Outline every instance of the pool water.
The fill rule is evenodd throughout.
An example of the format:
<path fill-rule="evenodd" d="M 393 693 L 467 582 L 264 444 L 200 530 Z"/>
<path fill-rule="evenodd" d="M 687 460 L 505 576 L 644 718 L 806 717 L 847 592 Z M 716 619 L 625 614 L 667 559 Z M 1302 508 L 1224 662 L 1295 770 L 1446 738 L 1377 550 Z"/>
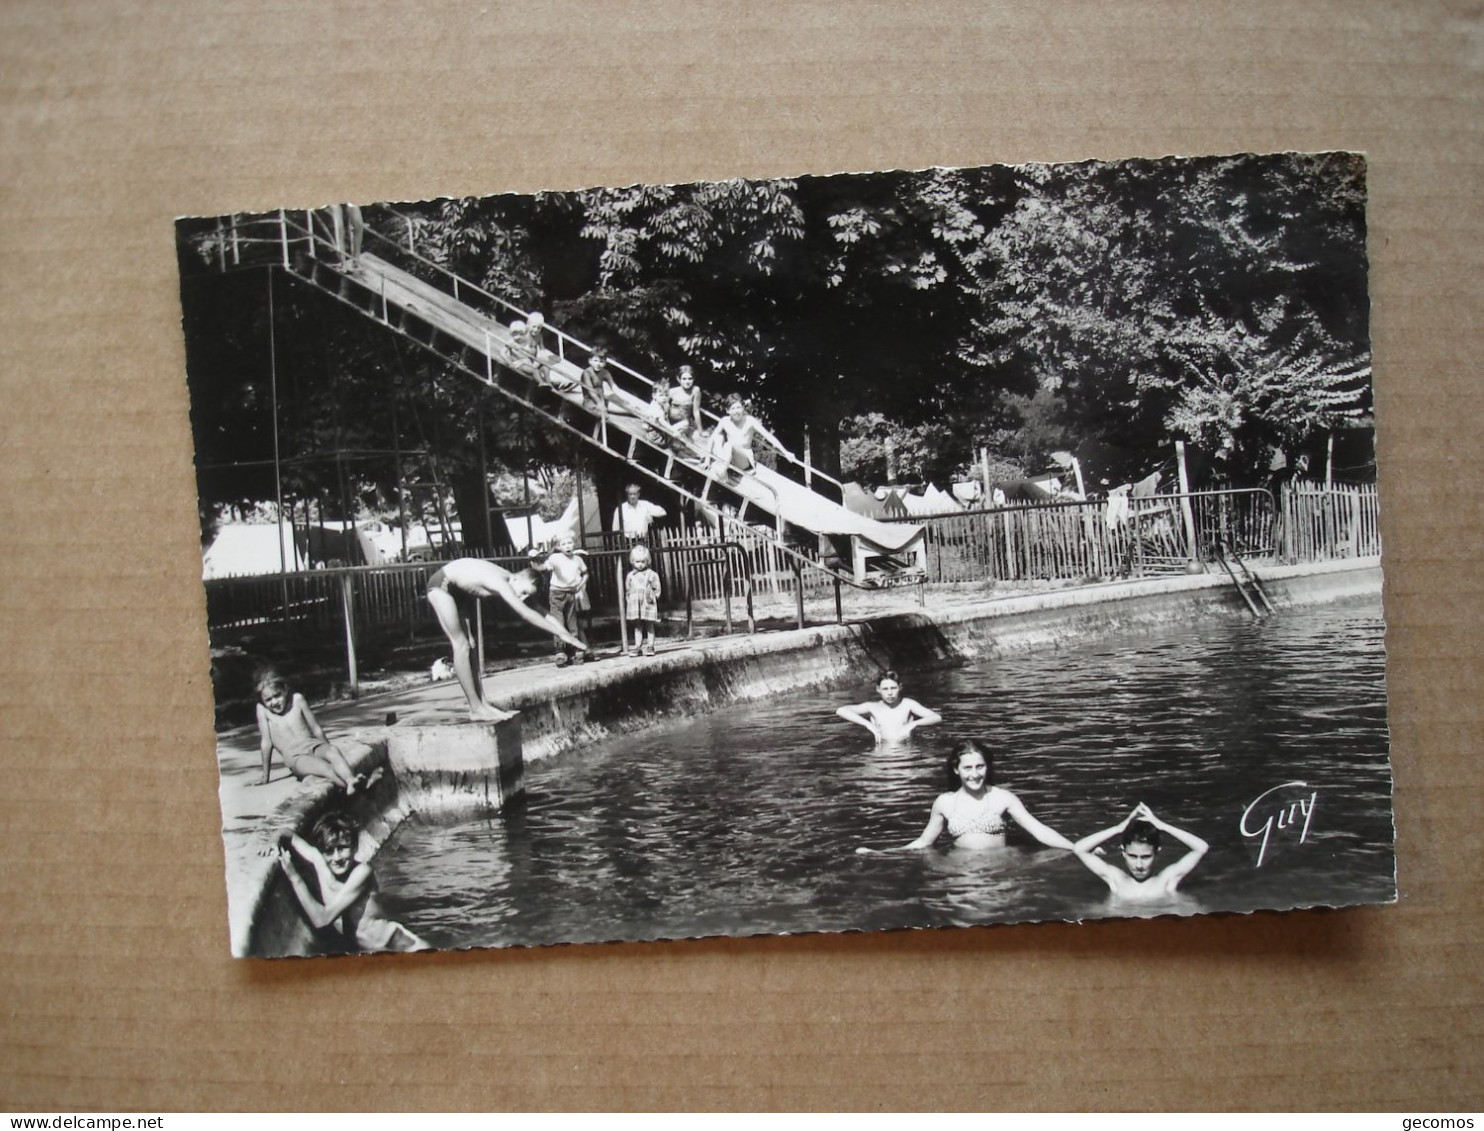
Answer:
<path fill-rule="evenodd" d="M 945 780 L 944 758 L 955 739 L 977 737 L 996 750 L 993 781 L 1017 794 L 1031 813 L 1072 840 L 1117 822 L 1138 802 L 1210 842 L 1211 851 L 1184 883 L 1180 901 L 1149 912 L 1239 911 L 1384 901 L 1394 898 L 1393 834 L 1385 707 L 1383 629 L 1379 605 L 1347 603 L 1285 612 L 1256 623 L 1218 619 L 949 670 L 902 673 L 906 694 L 942 712 L 945 721 L 904 746 L 873 748 L 865 731 L 834 717 L 834 707 L 871 698 L 868 685 L 732 707 L 676 726 L 575 751 L 527 768 L 527 801 L 494 818 L 451 825 L 406 823 L 375 862 L 387 911 L 437 947 L 962 925 L 1129 914 L 1070 853 L 1042 848 L 1016 828 L 1005 848 L 971 851 L 948 847 L 884 856 L 856 856 L 857 845 L 899 846 L 917 837 Z M 1167 839 L 1157 866 L 1177 860 L 1182 848 Z M 1291 802 L 1313 799 L 1307 818 Z"/>

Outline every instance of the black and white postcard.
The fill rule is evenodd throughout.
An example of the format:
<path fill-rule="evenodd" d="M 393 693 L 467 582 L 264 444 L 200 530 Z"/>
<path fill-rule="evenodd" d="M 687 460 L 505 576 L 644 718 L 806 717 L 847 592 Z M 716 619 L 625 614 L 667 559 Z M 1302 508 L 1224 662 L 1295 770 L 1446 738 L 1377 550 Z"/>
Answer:
<path fill-rule="evenodd" d="M 1127 160 L 632 186 L 390 204 L 295 201 L 276 211 L 179 220 L 177 228 L 233 952 L 269 956 L 978 925 L 1387 903 L 1396 897 L 1367 282 L 1365 160 L 1350 152 Z"/>

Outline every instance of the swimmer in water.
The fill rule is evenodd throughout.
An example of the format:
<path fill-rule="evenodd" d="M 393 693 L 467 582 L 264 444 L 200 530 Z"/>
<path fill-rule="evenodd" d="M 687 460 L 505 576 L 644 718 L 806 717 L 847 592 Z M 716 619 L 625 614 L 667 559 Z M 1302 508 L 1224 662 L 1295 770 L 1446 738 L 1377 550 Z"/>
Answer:
<path fill-rule="evenodd" d="M 310 834 L 310 842 L 291 832 L 280 838 L 277 861 L 307 919 L 316 930 L 334 930 L 341 943 L 363 951 L 411 951 L 429 949 L 427 944 L 398 922 L 383 917 L 376 903 L 377 883 L 370 864 L 354 859 L 359 830 L 355 821 L 343 813 L 332 812 L 318 818 Z M 317 896 L 292 862 L 291 851 L 311 867 L 316 875 L 319 891 Z"/>
<path fill-rule="evenodd" d="M 1073 850 L 1070 840 L 1033 818 L 1013 793 L 989 783 L 991 759 L 984 746 L 975 740 L 965 740 L 956 744 L 947 762 L 949 782 L 958 789 L 940 794 L 933 804 L 929 821 L 923 833 L 914 841 L 898 848 L 880 850 L 863 847 L 856 848 L 857 854 L 914 850 L 931 847 L 945 830 L 954 838 L 955 847 L 970 848 L 1004 847 L 1009 818 L 1046 847 Z"/>
<path fill-rule="evenodd" d="M 486 560 L 474 558 L 462 558 L 446 563 L 428 579 L 427 596 L 442 629 L 452 645 L 454 671 L 469 705 L 471 721 L 501 722 L 515 714 L 484 702 L 479 673 L 476 669 L 471 624 L 474 618 L 474 602 L 476 598 L 499 597 L 524 620 L 550 634 L 581 654 L 588 650 L 587 644 L 575 636 L 555 617 L 538 613 L 526 604 L 539 588 L 539 579 L 535 571 L 529 569 L 514 573 Z"/>
<path fill-rule="evenodd" d="M 1140 803 L 1122 822 L 1078 840 L 1072 847 L 1078 859 L 1091 871 L 1107 884 L 1114 900 L 1131 903 L 1153 903 L 1173 900 L 1180 883 L 1202 859 L 1209 847 L 1207 842 L 1158 818 L 1147 805 Z M 1168 834 L 1189 849 L 1183 856 L 1158 873 L 1154 873 L 1154 864 L 1160 847 L 1161 833 Z M 1094 851 L 1103 842 L 1120 833 L 1122 857 L 1126 872 L 1101 859 Z"/>
<path fill-rule="evenodd" d="M 900 742 L 906 740 L 916 728 L 937 725 L 942 721 L 941 715 L 925 707 L 912 698 L 903 698 L 900 678 L 894 670 L 888 670 L 881 677 L 876 686 L 880 700 L 838 708 L 836 713 L 839 717 L 862 726 L 871 731 L 877 742 Z"/>

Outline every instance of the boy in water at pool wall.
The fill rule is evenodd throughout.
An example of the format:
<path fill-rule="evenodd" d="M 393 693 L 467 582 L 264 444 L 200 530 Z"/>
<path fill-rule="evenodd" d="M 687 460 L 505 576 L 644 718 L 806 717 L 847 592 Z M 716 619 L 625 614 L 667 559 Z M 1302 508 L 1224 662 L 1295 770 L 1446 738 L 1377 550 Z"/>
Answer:
<path fill-rule="evenodd" d="M 878 743 L 906 741 L 916 728 L 937 725 L 942 721 L 941 715 L 910 698 L 903 698 L 900 678 L 893 669 L 883 673 L 876 686 L 880 700 L 838 708 L 836 714 L 841 718 L 869 729 Z"/>
<path fill-rule="evenodd" d="M 334 930 L 344 943 L 365 951 L 410 951 L 428 949 L 428 945 L 398 922 L 382 917 L 376 900 L 377 884 L 371 864 L 354 859 L 359 830 L 355 821 L 344 813 L 332 812 L 320 817 L 310 832 L 312 843 L 290 832 L 280 839 L 277 860 L 308 920 L 316 930 Z M 290 850 L 312 867 L 320 890 L 317 897 L 292 862 Z"/>
<path fill-rule="evenodd" d="M 296 778 L 319 777 L 343 787 L 348 796 L 380 776 L 380 768 L 368 780 L 356 774 L 339 748 L 329 741 L 302 695 L 289 689 L 284 678 L 272 669 L 261 669 L 256 682 L 259 700 L 255 713 L 259 730 L 262 774 L 257 784 L 265 785 L 269 783 L 272 753 L 276 749 L 285 766 Z"/>
<path fill-rule="evenodd" d="M 582 551 L 576 550 L 576 539 L 571 533 L 564 533 L 558 540 L 557 547 L 542 556 L 534 552 L 530 568 L 551 574 L 549 586 L 549 606 L 552 617 L 562 624 L 570 635 L 586 644 L 586 639 L 579 622 L 578 614 L 582 604 L 581 597 L 587 582 L 588 568 Z M 566 666 L 570 663 L 584 663 L 585 652 L 573 648 L 570 644 L 560 643 L 556 656 L 556 666 Z"/>
<path fill-rule="evenodd" d="M 645 545 L 636 545 L 630 553 L 631 569 L 625 580 L 625 617 L 633 624 L 634 644 L 631 651 L 625 640 L 624 655 L 655 655 L 654 641 L 655 627 L 659 617 L 658 602 L 661 591 L 659 574 L 652 568 L 650 551 Z"/>
<path fill-rule="evenodd" d="M 1147 805 L 1140 803 L 1122 822 L 1078 840 L 1073 846 L 1074 853 L 1084 865 L 1107 884 L 1114 899 L 1135 903 L 1152 903 L 1171 899 L 1182 880 L 1192 871 L 1208 850 L 1207 842 L 1158 818 Z M 1158 873 L 1153 871 L 1162 833 L 1168 834 L 1189 849 L 1182 857 Z M 1093 852 L 1103 842 L 1121 833 L 1121 851 L 1126 873 L 1102 859 Z"/>
<path fill-rule="evenodd" d="M 446 563 L 428 579 L 427 596 L 442 629 L 452 645 L 455 674 L 469 706 L 471 721 L 498 722 L 512 717 L 514 713 L 488 704 L 483 697 L 480 675 L 475 666 L 472 625 L 475 599 L 498 596 L 522 619 L 583 653 L 588 649 L 586 643 L 574 636 L 554 617 L 536 612 L 526 604 L 539 590 L 539 578 L 535 571 L 528 569 L 514 573 L 484 559 L 462 558 Z"/>

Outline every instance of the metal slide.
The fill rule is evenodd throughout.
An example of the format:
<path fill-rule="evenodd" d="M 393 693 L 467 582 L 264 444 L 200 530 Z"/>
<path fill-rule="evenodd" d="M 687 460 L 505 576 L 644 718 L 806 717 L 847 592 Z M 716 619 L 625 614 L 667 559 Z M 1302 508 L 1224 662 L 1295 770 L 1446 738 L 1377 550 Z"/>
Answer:
<path fill-rule="evenodd" d="M 511 321 L 525 316 L 520 309 L 419 255 L 416 250 L 367 229 L 367 249 L 352 257 L 341 248 L 340 228 L 318 213 L 281 213 L 236 221 L 223 230 L 222 267 L 239 264 L 244 245 L 278 244 L 277 265 L 451 363 L 476 380 L 696 504 L 724 530 L 734 522 L 770 537 L 777 549 L 799 565 L 819 569 L 852 587 L 873 588 L 921 581 L 927 564 L 922 526 L 883 523 L 851 511 L 807 486 L 760 465 L 748 473 L 737 473 L 687 439 L 658 428 L 649 406 L 652 381 L 611 359 L 608 366 L 618 388 L 609 400 L 606 424 L 582 400 L 577 381 L 591 348 L 550 326 L 542 326 L 539 365 L 512 349 Z M 806 480 L 838 481 L 794 459 Z M 800 542 L 799 530 L 817 536 L 818 550 Z M 407 221 L 408 245 L 414 242 L 415 224 Z M 762 511 L 771 519 L 764 529 L 755 512 Z M 714 424 L 718 417 L 707 411 L 702 423 Z M 725 503 L 736 507 L 735 515 L 721 511 Z"/>

